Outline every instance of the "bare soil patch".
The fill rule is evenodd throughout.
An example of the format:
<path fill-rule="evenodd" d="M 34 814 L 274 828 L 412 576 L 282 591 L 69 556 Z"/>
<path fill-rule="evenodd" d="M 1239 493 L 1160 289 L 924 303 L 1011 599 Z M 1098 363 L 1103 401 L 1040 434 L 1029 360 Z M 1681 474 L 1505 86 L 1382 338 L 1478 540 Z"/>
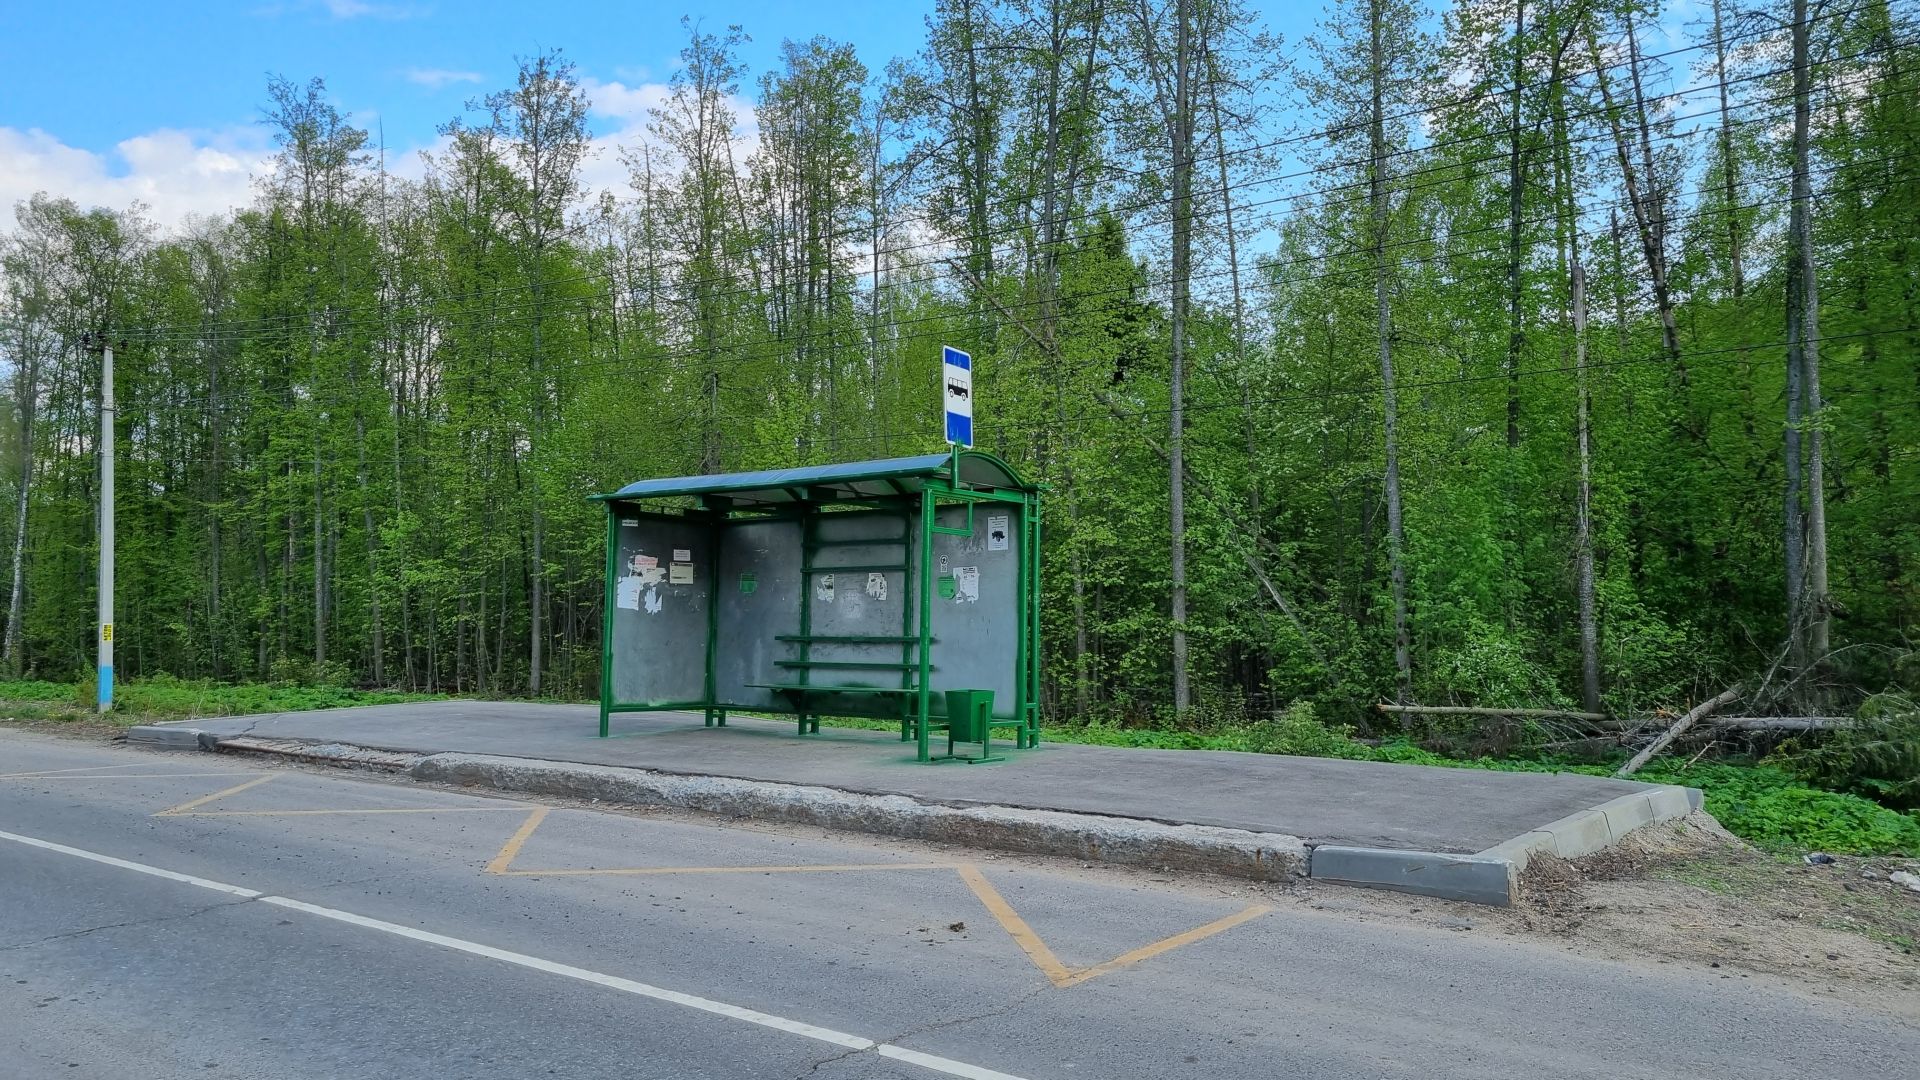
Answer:
<path fill-rule="evenodd" d="M 1878 1006 L 1920 1018 L 1920 894 L 1890 879 L 1898 870 L 1920 874 L 1920 859 L 1838 857 L 1812 865 L 1803 857 L 1763 852 L 1730 835 L 1706 814 L 1697 815 L 1638 831 L 1613 848 L 1575 861 L 1536 857 L 1523 878 L 1523 902 L 1505 914 L 1517 931 L 1561 938 L 1583 951 L 1620 959 L 1701 965 L 1730 977 L 1777 976 L 1815 989 L 1862 995 Z"/>

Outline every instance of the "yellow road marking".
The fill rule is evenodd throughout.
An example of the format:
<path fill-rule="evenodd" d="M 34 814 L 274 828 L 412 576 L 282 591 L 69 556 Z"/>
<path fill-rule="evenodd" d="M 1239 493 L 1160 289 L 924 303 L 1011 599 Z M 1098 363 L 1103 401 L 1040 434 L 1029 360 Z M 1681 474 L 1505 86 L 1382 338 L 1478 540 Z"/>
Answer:
<path fill-rule="evenodd" d="M 32 778 L 74 773 L 103 772 L 114 769 L 121 769 L 139 767 L 147 763 L 142 762 L 113 766 L 88 766 L 32 772 L 24 772 L 8 774 L 0 774 L 0 779 Z"/>
<path fill-rule="evenodd" d="M 502 876 L 623 876 L 692 874 L 832 872 L 868 870 L 923 870 L 952 868 L 952 863 L 808 864 L 804 865 L 656 867 L 514 869 L 512 865 L 525 845 L 544 820 L 551 808 L 540 807 L 534 810 L 486 866 L 485 873 Z"/>
<path fill-rule="evenodd" d="M 986 908 L 1040 970 L 1057 987 L 1067 986 L 1074 973 L 1061 963 L 1052 951 L 977 868 L 971 865 L 964 865 L 956 868 L 959 875 Z"/>
<path fill-rule="evenodd" d="M 654 867 L 506 870 L 493 870 L 490 864 L 489 872 L 506 876 L 633 876 L 640 875 L 784 873 L 951 869 L 953 864 L 938 863 L 916 864 L 877 863 L 873 864 L 826 864 L 747 866 Z"/>
<path fill-rule="evenodd" d="M 227 816 L 242 817 L 321 816 L 391 814 L 435 814 L 469 812 L 488 812 L 525 809 L 523 805 L 516 804 L 496 807 L 445 807 L 403 808 L 335 809 L 303 809 L 281 810 L 170 812 L 164 816 L 182 817 L 186 816 L 201 817 Z"/>
<path fill-rule="evenodd" d="M 1268 913 L 1273 908 L 1263 905 L 1255 905 L 1234 914 L 1121 955 L 1103 963 L 1072 973 L 1064 982 L 1056 981 L 1055 985 L 1064 988 L 1129 966 L 1179 947 L 1199 941 Z"/>
<path fill-rule="evenodd" d="M 224 790 L 198 798 L 158 812 L 154 816 L 182 816 L 202 806 L 260 785 L 274 779 L 277 774 L 265 774 Z"/>
<path fill-rule="evenodd" d="M 1065 989 L 1211 937 L 1272 911 L 1270 906 L 1256 905 L 1181 933 L 1154 942 L 1087 968 L 1069 969 L 978 868 L 971 864 L 931 863 L 821 864 L 806 865 L 513 869 L 514 862 L 550 812 L 550 807 L 536 807 L 485 867 L 485 873 L 498 876 L 536 876 L 543 877 L 798 873 L 817 872 L 954 870 L 992 916 L 1054 987 Z"/>
<path fill-rule="evenodd" d="M 431 807 L 344 809 L 205 810 L 199 808 L 265 783 L 280 774 L 275 773 L 260 776 L 235 786 L 155 813 L 155 817 L 268 817 L 391 814 L 431 814 L 525 809 L 524 803 L 506 803 L 496 806 Z M 233 775 L 228 773 L 199 775 Z"/>
<path fill-rule="evenodd" d="M 507 841 L 486 868 L 487 872 L 493 874 L 506 874 L 521 848 L 548 814 L 550 807 L 538 807 L 532 811 L 520 827 Z"/>
<path fill-rule="evenodd" d="M 161 773 L 155 774 L 107 773 L 74 775 L 69 773 L 55 774 L 23 774 L 16 776 L 0 776 L 0 780 L 9 779 L 72 780 L 168 778 L 193 778 L 230 777 L 235 774 L 229 771 L 206 773 Z"/>

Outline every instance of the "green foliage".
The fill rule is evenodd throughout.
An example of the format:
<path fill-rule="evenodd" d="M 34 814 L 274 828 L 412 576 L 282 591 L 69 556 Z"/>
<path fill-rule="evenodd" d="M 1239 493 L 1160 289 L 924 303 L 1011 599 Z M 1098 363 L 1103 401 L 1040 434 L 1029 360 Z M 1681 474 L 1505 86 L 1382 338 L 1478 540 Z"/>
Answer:
<path fill-rule="evenodd" d="M 1870 699 L 1851 724 L 1812 737 L 1790 740 L 1776 749 L 1769 760 L 1808 781 L 1833 790 L 1853 792 L 1896 807 L 1920 807 L 1920 703 L 1907 694 L 1889 692 Z"/>
<path fill-rule="evenodd" d="M 115 684 L 115 710 L 108 718 L 124 723 L 398 703 L 439 699 L 441 695 L 353 689 L 336 684 L 301 684 L 290 682 L 233 684 L 207 679 L 184 679 L 161 675 L 135 680 L 123 680 Z M 68 683 L 33 680 L 0 681 L 0 703 L 22 703 L 58 707 L 42 714 L 75 717 L 91 715 L 96 687 L 91 678 Z"/>

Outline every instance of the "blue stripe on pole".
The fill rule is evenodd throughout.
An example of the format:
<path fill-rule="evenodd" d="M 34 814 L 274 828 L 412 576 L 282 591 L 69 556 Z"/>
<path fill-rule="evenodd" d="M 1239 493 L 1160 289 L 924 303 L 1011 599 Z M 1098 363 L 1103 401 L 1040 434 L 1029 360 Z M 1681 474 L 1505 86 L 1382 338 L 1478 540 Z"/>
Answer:
<path fill-rule="evenodd" d="M 102 707 L 110 706 L 113 694 L 113 669 L 111 665 L 98 667 L 98 691 L 97 704 Z"/>

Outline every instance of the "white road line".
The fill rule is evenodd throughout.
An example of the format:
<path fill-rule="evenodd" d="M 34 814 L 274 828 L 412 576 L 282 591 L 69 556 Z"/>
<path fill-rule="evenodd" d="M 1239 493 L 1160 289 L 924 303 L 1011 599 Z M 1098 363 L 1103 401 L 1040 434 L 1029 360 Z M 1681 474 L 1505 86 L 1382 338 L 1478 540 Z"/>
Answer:
<path fill-rule="evenodd" d="M 258 899 L 264 895 L 257 891 L 163 869 L 0 830 L 0 838 L 33 847 L 111 866 L 249 899 Z"/>
<path fill-rule="evenodd" d="M 741 1021 L 857 1051 L 872 1050 L 879 1055 L 966 1080 L 1023 1080 L 1016 1076 L 955 1060 L 901 1047 L 735 1005 L 432 932 L 226 884 L 0 830 L 0 839 L 278 906 L 346 924 L 378 931 Z"/>

